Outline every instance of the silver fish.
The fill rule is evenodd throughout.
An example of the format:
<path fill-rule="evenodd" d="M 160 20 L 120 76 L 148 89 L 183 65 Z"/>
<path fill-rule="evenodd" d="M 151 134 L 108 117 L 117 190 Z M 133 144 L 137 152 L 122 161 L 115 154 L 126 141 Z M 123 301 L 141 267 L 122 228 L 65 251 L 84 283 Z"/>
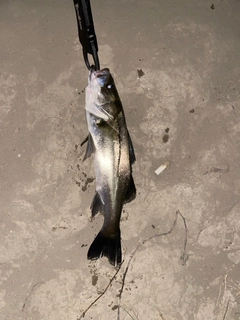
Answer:
<path fill-rule="evenodd" d="M 104 215 L 104 221 L 103 226 L 91 245 L 88 252 L 88 259 L 94 260 L 106 255 L 111 264 L 116 266 L 120 264 L 122 260 L 121 245 L 120 220 L 123 204 L 132 201 L 136 196 L 136 190 L 132 174 L 132 165 L 135 161 L 135 156 L 132 142 L 126 124 L 123 108 L 112 76 L 107 68 L 96 71 L 90 71 L 88 85 L 86 89 L 86 112 L 89 134 L 82 144 L 88 142 L 84 160 L 94 152 L 94 159 L 96 182 L 96 192 L 91 205 L 92 218 L 99 212 Z"/>

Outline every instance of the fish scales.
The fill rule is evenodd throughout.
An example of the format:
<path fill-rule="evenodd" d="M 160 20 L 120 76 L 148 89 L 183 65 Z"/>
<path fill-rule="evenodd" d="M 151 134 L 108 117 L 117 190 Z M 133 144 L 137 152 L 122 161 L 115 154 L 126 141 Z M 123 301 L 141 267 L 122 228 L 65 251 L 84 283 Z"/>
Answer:
<path fill-rule="evenodd" d="M 104 221 L 103 226 L 91 245 L 88 252 L 88 259 L 97 259 L 102 256 L 106 256 L 111 264 L 116 266 L 120 264 L 122 260 L 121 249 L 121 242 L 120 221 L 123 204 L 132 201 L 136 195 L 136 190 L 132 175 L 132 165 L 135 160 L 135 155 L 131 139 L 126 124 L 123 108 L 113 79 L 108 69 L 96 71 L 90 71 L 89 80 L 86 90 L 86 113 L 89 133 L 88 137 L 84 142 L 88 142 L 84 160 L 94 152 L 94 162 L 96 181 L 96 192 L 91 207 L 93 217 L 100 211 L 104 216 Z"/>

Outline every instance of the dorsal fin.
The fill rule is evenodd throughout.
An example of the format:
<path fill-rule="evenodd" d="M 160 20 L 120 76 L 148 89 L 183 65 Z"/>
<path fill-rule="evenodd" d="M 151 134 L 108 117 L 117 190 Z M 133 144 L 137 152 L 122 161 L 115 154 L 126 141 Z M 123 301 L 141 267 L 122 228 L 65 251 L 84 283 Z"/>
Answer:
<path fill-rule="evenodd" d="M 136 160 L 135 154 L 131 138 L 129 132 L 128 133 L 129 148 L 129 152 L 130 162 L 132 165 Z"/>
<path fill-rule="evenodd" d="M 124 203 L 128 203 L 135 199 L 136 195 L 136 189 L 135 184 L 133 179 L 132 174 L 130 174 L 130 178 L 127 191 L 125 198 Z"/>

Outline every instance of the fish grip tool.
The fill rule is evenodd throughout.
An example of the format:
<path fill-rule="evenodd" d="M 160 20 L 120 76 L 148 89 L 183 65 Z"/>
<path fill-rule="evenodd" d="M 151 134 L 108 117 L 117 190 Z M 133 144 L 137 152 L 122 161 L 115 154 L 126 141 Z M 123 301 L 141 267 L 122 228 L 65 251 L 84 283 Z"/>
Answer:
<path fill-rule="evenodd" d="M 100 65 L 98 55 L 98 49 L 97 38 L 95 32 L 90 2 L 89 0 L 73 0 L 75 9 L 78 27 L 78 32 L 79 40 L 82 45 L 83 53 L 83 57 L 86 65 L 89 70 L 93 69 L 100 70 Z M 95 65 L 90 66 L 88 55 L 92 55 L 93 60 Z"/>

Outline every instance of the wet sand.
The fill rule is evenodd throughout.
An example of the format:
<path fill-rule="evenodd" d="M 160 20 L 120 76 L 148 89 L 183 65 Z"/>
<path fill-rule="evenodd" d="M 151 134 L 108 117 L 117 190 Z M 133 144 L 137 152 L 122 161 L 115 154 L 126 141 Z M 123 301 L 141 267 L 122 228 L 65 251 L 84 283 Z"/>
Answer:
<path fill-rule="evenodd" d="M 95 190 L 93 158 L 82 161 L 86 149 L 79 146 L 87 134 L 84 104 L 88 73 L 82 58 L 82 50 L 77 37 L 77 27 L 73 3 L 69 1 L 44 0 L 39 2 L 27 0 L 0 3 L 0 55 L 1 61 L 0 84 L 0 127 L 1 141 L 0 164 L 1 173 L 0 196 L 1 205 L 0 262 L 0 320 L 77 320 L 93 302 L 84 319 L 153 320 L 240 320 L 240 222 L 239 218 L 240 206 L 240 121 L 239 108 L 240 38 L 239 1 L 156 1 L 115 1 L 91 1 L 98 42 L 101 67 L 108 67 L 112 72 L 124 107 L 127 123 L 134 145 L 137 160 L 132 170 L 137 189 L 137 199 L 124 207 L 121 224 L 124 261 L 118 274 L 105 258 L 92 262 L 87 260 L 87 250 L 102 224 L 103 216 L 98 216 L 91 222 L 89 209 Z M 171 165 L 157 176 L 154 171 L 167 160 Z"/>

